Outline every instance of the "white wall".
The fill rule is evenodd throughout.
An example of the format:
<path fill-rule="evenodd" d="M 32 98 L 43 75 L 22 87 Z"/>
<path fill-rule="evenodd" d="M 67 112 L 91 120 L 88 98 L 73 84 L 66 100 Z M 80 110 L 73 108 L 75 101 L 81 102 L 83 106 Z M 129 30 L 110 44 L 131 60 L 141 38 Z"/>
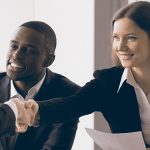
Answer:
<path fill-rule="evenodd" d="M 94 0 L 12 0 L 14 1 L 6 0 L 0 0 L 1 3 L 0 8 L 1 27 L 0 30 L 0 39 L 1 43 L 0 48 L 0 71 L 5 70 L 5 60 L 9 39 L 12 33 L 18 26 L 24 22 L 31 20 L 41 20 L 47 22 L 55 31 L 57 36 L 58 42 L 56 50 L 56 59 L 54 63 L 50 68 L 55 71 L 64 75 L 80 85 L 83 85 L 85 82 L 91 80 L 94 66 L 93 56 L 94 50 L 93 42 L 94 43 Z M 93 128 L 93 115 L 81 117 L 74 145 L 72 150 L 93 150 L 93 142 L 91 138 L 87 134 L 84 129 L 84 127 L 88 127 Z"/>
<path fill-rule="evenodd" d="M 4 0 L 0 0 L 0 21 L 1 19 L 0 28 L 0 64 L 0 71 L 5 70 L 5 62 L 6 54 L 8 46 L 8 44 L 10 36 L 14 30 L 15 30 L 17 26 L 24 22 L 28 20 L 32 20 L 34 17 L 34 10 L 33 12 L 34 5 L 33 0 L 21 0 L 23 1 L 18 0 L 14 0 L 12 1 L 8 0 L 2 1 Z"/>
<path fill-rule="evenodd" d="M 94 32 L 93 26 L 94 28 L 93 21 L 93 9 L 94 9 L 92 0 L 61 0 L 63 1 L 57 0 L 37 0 L 36 7 L 36 20 L 42 20 L 50 24 L 55 31 L 57 36 L 58 41 L 56 51 L 56 59 L 53 65 L 52 66 L 53 70 L 56 70 L 66 75 L 78 83 L 83 85 L 89 78 L 91 78 L 93 67 L 93 30 Z"/>
<path fill-rule="evenodd" d="M 94 1 L 92 0 L 36 0 L 36 11 L 35 15 L 37 20 L 42 20 L 50 24 L 55 31 L 58 39 L 58 42 L 56 50 L 56 59 L 54 63 L 51 68 L 56 71 L 61 73 L 65 75 L 75 82 L 81 85 L 88 81 L 92 78 L 93 69 L 94 65 L 93 63 L 94 47 L 93 45 L 94 41 Z M 82 117 L 80 120 L 76 138 L 73 146 L 73 150 L 82 150 L 84 149 L 89 150 L 93 150 L 93 142 L 90 138 L 85 131 L 84 127 L 88 127 L 93 128 L 93 115 L 88 115 L 90 116 Z"/>

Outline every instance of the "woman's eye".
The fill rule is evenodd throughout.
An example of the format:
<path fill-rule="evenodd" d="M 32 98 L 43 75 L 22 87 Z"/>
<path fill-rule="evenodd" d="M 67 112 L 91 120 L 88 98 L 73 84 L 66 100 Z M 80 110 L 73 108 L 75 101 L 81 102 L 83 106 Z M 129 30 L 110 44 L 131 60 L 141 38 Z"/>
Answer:
<path fill-rule="evenodd" d="M 126 38 L 131 41 L 135 41 L 137 38 L 138 37 L 130 36 Z"/>
<path fill-rule="evenodd" d="M 119 41 L 120 38 L 116 35 L 114 35 L 113 38 L 113 40 Z"/>

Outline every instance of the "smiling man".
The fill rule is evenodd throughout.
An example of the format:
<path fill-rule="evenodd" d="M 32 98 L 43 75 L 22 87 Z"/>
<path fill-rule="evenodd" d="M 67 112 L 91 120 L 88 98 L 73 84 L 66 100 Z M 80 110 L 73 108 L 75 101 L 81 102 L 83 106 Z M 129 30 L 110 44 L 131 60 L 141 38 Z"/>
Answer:
<path fill-rule="evenodd" d="M 52 28 L 47 24 L 43 22 L 37 21 L 31 21 L 23 24 L 15 31 L 11 39 L 7 56 L 7 62 L 6 73 L 0 73 L 0 90 L 3 103 L 12 97 L 19 97 L 23 101 L 32 98 L 36 100 L 45 99 L 50 99 L 56 97 L 68 96 L 72 94 L 80 87 L 65 77 L 59 74 L 53 72 L 47 68 L 52 64 L 55 58 L 54 54 L 56 45 L 56 37 L 54 32 Z M 71 120 L 61 123 L 42 125 L 38 127 L 29 127 L 25 133 L 16 134 L 15 136 L 11 136 L 6 138 L 2 138 L 0 141 L 4 149 L 9 150 L 25 150 L 29 149 L 36 150 L 40 150 L 44 149 L 49 150 L 70 150 L 72 146 L 74 139 L 78 123 L 78 119 Z"/>

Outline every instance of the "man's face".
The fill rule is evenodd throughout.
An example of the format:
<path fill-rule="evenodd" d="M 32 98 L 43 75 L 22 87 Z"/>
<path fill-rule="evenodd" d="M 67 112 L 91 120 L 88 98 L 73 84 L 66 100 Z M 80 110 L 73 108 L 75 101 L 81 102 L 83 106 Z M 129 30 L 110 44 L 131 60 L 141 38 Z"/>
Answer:
<path fill-rule="evenodd" d="M 25 27 L 19 27 L 17 31 L 14 34 L 11 39 L 7 56 L 7 64 L 6 66 L 7 74 L 12 80 L 21 81 L 35 81 L 42 77 L 43 73 L 44 75 L 45 68 L 44 61 L 45 63 L 46 51 L 44 46 L 45 42 L 44 34 L 43 36 L 42 33 L 41 33 L 29 28 Z"/>

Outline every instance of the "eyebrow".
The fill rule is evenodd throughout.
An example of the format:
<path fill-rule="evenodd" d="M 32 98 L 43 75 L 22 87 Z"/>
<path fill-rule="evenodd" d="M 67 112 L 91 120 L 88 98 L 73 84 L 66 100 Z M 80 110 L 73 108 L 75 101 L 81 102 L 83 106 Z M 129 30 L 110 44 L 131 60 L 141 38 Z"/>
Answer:
<path fill-rule="evenodd" d="M 16 43 L 17 45 L 18 42 L 14 40 L 12 40 L 9 42 Z"/>
<path fill-rule="evenodd" d="M 29 43 L 26 43 L 26 45 L 32 47 L 32 48 L 36 48 L 37 50 L 37 46 Z"/>
<path fill-rule="evenodd" d="M 132 35 L 136 35 L 137 37 L 137 34 L 135 33 L 129 33 L 125 34 L 127 36 Z M 114 35 L 118 35 L 118 34 L 113 32 Z"/>
<path fill-rule="evenodd" d="M 26 45 L 32 47 L 32 48 L 36 48 L 37 50 L 37 46 L 30 43 L 26 43 Z M 18 44 L 18 42 L 14 40 L 9 41 L 12 43 Z"/>

